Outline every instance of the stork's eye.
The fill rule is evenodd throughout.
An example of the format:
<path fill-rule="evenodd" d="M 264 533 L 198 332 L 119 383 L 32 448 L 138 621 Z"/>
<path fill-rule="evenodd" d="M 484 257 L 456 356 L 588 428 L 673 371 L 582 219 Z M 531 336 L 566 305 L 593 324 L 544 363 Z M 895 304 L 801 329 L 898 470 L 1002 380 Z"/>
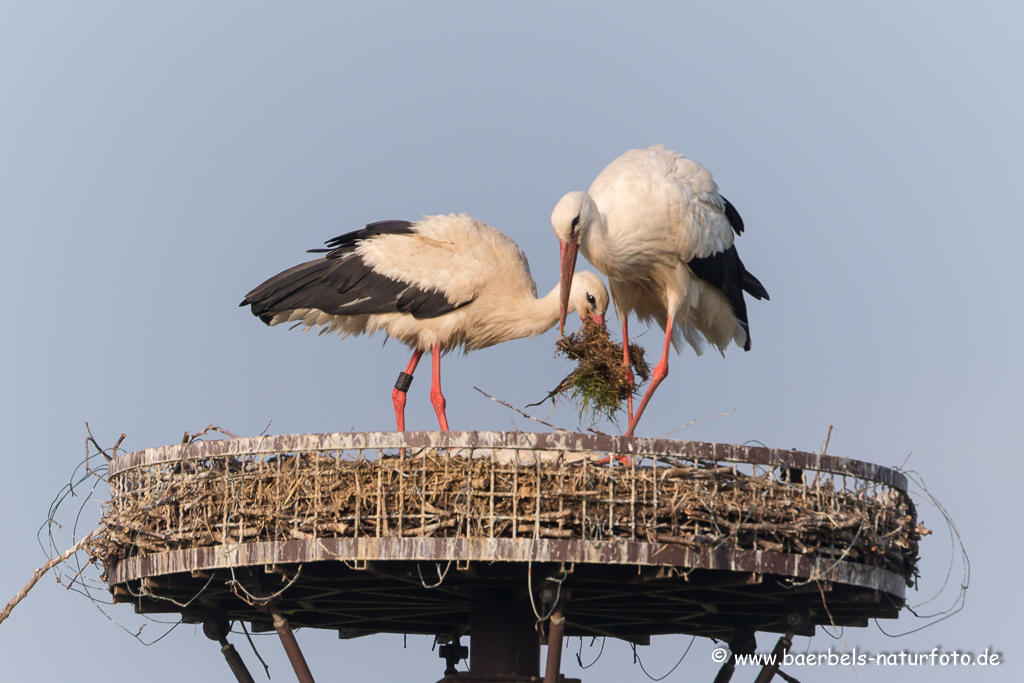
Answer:
<path fill-rule="evenodd" d="M 580 219 L 580 215 L 578 214 L 577 214 L 572 221 L 571 226 L 571 232 L 575 232 L 578 227 Z"/>
<path fill-rule="evenodd" d="M 596 300 L 595 298 L 592 294 L 588 293 L 586 295 L 586 299 L 589 305 L 594 306 L 596 306 Z"/>

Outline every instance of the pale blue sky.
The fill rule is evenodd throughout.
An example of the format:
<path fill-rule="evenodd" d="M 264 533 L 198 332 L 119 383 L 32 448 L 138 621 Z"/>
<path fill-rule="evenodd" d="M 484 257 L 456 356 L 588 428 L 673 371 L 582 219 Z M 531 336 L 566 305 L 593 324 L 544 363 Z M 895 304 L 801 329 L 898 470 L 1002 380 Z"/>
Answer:
<path fill-rule="evenodd" d="M 1019 215 L 1024 11 L 1015 3 L 621 3 L 289 3 L 87 3 L 6 2 L 0 9 L 0 289 L 6 296 L 0 365 L 0 424 L 6 436 L 0 603 L 6 603 L 44 560 L 34 533 L 83 454 L 84 420 L 109 445 L 124 431 L 129 450 L 172 443 L 212 422 L 240 434 L 314 432 L 391 429 L 391 387 L 409 352 L 380 338 L 344 340 L 266 328 L 236 304 L 255 283 L 306 258 L 305 250 L 375 220 L 464 211 L 505 231 L 525 249 L 541 292 L 556 283 L 558 246 L 548 216 L 562 193 L 585 188 L 605 164 L 629 148 L 661 142 L 705 164 L 746 221 L 739 252 L 773 297 L 750 305 L 753 351 L 671 357 L 671 373 L 640 424 L 638 435 L 660 436 L 691 420 L 737 409 L 732 415 L 687 427 L 678 437 L 816 450 L 834 424 L 829 452 L 885 465 L 914 468 L 957 520 L 974 571 L 965 611 L 930 629 L 892 640 L 871 627 L 796 641 L 796 649 L 1000 650 L 1007 664 L 977 672 L 977 681 L 1020 679 L 1018 550 L 1015 535 L 1022 375 L 1018 256 L 1024 247 Z M 9 680 L 222 680 L 230 676 L 216 646 L 191 627 L 181 627 L 157 645 L 144 648 L 80 598 L 47 578 L 0 628 L 0 661 Z M 551 334 L 445 360 L 445 390 L 452 429 L 532 430 L 536 425 L 481 397 L 473 384 L 518 406 L 540 399 L 566 372 Z M 443 668 L 427 639 L 383 636 L 351 642 L 304 630 L 298 636 L 319 679 L 438 680 Z M 922 504 L 919 516 L 938 533 L 923 543 L 921 591 L 909 593 L 911 605 L 931 597 L 946 577 L 951 546 L 938 512 Z M 800 680 L 966 680 L 963 669 L 866 671 L 791 669 Z M 569 654 L 564 672 L 590 681 L 645 680 L 625 645 L 609 642 L 599 665 L 581 673 Z M 649 671 L 658 676 L 673 665 L 690 638 L 672 637 L 639 650 Z M 406 409 L 411 430 L 436 427 L 422 367 Z M 710 641 L 699 641 L 670 680 L 714 678 Z M 293 680 L 279 646 L 260 641 L 275 680 Z M 883 627 L 894 634 L 923 624 L 907 614 Z M 559 405 L 549 419 L 575 427 L 575 409 Z M 122 605 L 110 613 L 129 628 L 142 622 Z M 263 674 L 241 639 L 234 638 L 258 679 Z M 660 330 L 639 338 L 656 357 Z M 951 603 L 955 589 L 922 611 Z"/>

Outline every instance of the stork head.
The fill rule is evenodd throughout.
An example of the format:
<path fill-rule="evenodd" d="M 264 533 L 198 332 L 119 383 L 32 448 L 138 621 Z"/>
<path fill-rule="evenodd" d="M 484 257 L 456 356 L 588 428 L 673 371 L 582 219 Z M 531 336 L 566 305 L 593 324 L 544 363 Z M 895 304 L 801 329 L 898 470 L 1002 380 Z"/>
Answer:
<path fill-rule="evenodd" d="M 557 203 L 551 217 L 552 225 L 560 243 L 561 274 L 560 278 L 561 292 L 559 326 L 560 334 L 564 334 L 564 329 L 570 296 L 574 270 L 579 250 L 579 241 L 582 234 L 602 218 L 592 198 L 585 192 L 575 191 L 567 194 Z"/>
<path fill-rule="evenodd" d="M 577 311 L 583 321 L 590 319 L 603 326 L 605 325 L 605 315 L 609 306 L 609 296 L 606 288 L 600 277 L 590 271 L 581 271 L 573 275 L 571 281 L 571 297 L 569 297 L 569 305 Z M 565 291 L 563 287 L 561 295 L 565 296 Z"/>

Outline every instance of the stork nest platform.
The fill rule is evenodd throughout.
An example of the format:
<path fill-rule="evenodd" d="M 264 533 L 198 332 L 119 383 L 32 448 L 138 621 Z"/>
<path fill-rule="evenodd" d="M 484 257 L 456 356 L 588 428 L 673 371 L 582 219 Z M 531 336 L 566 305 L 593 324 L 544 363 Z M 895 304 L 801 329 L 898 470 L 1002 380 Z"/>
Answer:
<path fill-rule="evenodd" d="M 918 544 L 923 534 L 903 475 L 896 470 L 838 457 L 746 446 L 563 433 L 409 432 L 294 435 L 202 441 L 129 453 L 109 463 L 111 498 L 104 511 L 104 529 L 88 550 L 101 564 L 115 601 L 133 603 L 139 612 L 178 612 L 198 620 L 207 615 L 265 623 L 259 602 L 272 597 L 293 626 L 338 629 L 344 636 L 387 631 L 454 636 L 467 633 L 472 606 L 501 593 L 530 599 L 538 619 L 555 602 L 564 603 L 566 635 L 608 635 L 639 642 L 654 634 L 683 633 L 729 639 L 739 629 L 793 631 L 794 614 L 804 615 L 797 632 L 812 633 L 815 624 L 865 625 L 870 617 L 896 617 L 917 574 Z M 630 465 L 597 462 L 608 454 L 633 456 Z"/>

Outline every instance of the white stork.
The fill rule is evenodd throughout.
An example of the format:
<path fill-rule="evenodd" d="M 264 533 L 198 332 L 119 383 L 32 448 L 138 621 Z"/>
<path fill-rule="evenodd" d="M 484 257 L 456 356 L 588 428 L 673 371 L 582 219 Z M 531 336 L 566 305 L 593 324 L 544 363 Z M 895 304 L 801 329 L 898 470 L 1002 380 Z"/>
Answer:
<path fill-rule="evenodd" d="M 632 149 L 613 161 L 599 174 L 587 192 L 569 192 L 557 204 L 550 219 L 561 245 L 562 317 L 571 295 L 571 282 L 578 251 L 608 278 L 611 294 L 622 323 L 624 360 L 631 383 L 628 337 L 628 316 L 633 312 L 643 322 L 655 321 L 666 331 L 661 359 L 655 368 L 649 386 L 635 414 L 628 400 L 629 426 L 625 436 L 630 436 L 658 385 L 668 376 L 669 342 L 680 352 L 683 339 L 700 355 L 705 340 L 722 351 L 733 341 L 745 350 L 751 349 L 744 291 L 759 300 L 770 298 L 761 283 L 744 268 L 733 241 L 744 230 L 743 221 L 734 206 L 719 194 L 710 170 L 659 144 L 646 149 Z"/>
<path fill-rule="evenodd" d="M 249 292 L 241 304 L 269 325 L 295 321 L 307 329 L 322 325 L 321 332 L 338 332 L 344 337 L 380 330 L 414 349 L 412 357 L 392 392 L 398 430 L 404 432 L 406 393 L 421 355 L 429 349 L 433 359 L 431 398 L 442 431 L 448 429 L 440 378 L 440 354 L 461 347 L 466 353 L 512 339 L 537 336 L 551 329 L 559 321 L 561 299 L 565 299 L 584 319 L 592 318 L 603 325 L 610 298 L 600 277 L 587 271 L 574 274 L 572 296 L 559 297 L 560 285 L 540 299 L 525 256 L 515 242 L 496 229 L 466 215 L 427 216 L 418 222 L 381 221 L 325 242 L 328 248 L 309 251 L 327 253 L 324 257 L 295 266 L 271 278 Z"/>

